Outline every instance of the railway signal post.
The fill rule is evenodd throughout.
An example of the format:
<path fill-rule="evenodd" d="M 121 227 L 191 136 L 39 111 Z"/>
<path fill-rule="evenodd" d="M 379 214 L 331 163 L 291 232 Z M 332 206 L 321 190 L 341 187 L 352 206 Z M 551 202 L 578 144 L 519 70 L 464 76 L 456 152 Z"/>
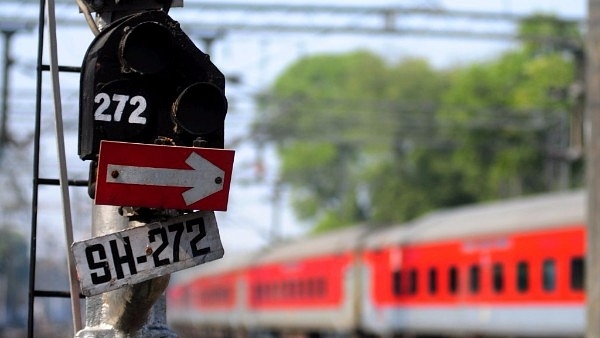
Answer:
<path fill-rule="evenodd" d="M 82 160 L 90 160 L 90 195 L 94 200 L 92 220 L 92 238 L 73 244 L 72 249 L 76 262 L 81 290 L 87 296 L 85 328 L 77 333 L 75 337 L 177 337 L 166 325 L 165 291 L 169 280 L 169 273 L 222 257 L 223 251 L 213 210 L 226 210 L 234 151 L 223 150 L 224 123 L 227 107 L 224 76 L 210 60 L 209 56 L 200 51 L 167 13 L 172 3 L 152 0 L 132 1 L 92 1 L 87 7 L 99 14 L 98 25 L 100 31 L 88 49 L 82 66 L 80 96 L 79 155 Z"/>

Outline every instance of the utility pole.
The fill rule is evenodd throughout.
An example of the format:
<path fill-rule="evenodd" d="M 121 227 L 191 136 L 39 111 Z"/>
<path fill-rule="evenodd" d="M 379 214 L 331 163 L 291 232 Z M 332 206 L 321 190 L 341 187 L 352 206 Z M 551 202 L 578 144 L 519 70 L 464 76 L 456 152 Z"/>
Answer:
<path fill-rule="evenodd" d="M 12 59 L 10 57 L 10 53 L 11 39 L 16 30 L 6 29 L 2 29 L 0 32 L 3 36 L 4 44 L 3 71 L 2 86 L 2 104 L 0 124 L 0 149 L 4 147 L 8 140 L 7 129 L 8 99 L 9 93 L 8 89 L 9 75 L 9 70 L 12 63 Z"/>
<path fill-rule="evenodd" d="M 0 28 L 0 32 L 3 36 L 4 43 L 3 56 L 3 64 L 2 91 L 1 98 L 2 102 L 0 112 L 0 161 L 2 160 L 4 149 L 10 138 L 8 131 L 8 113 L 9 83 L 9 72 L 12 64 L 12 60 L 10 56 L 11 42 L 12 38 L 17 30 L 12 28 Z"/>
<path fill-rule="evenodd" d="M 587 250 L 586 269 L 586 278 L 585 282 L 587 295 L 586 329 L 585 338 L 600 338 L 600 174 L 600 47 L 600 0 L 588 0 L 588 20 L 586 48 L 586 97 L 585 112 L 589 128 L 584 129 L 587 148 L 587 159 L 586 163 L 588 198 Z"/>
<path fill-rule="evenodd" d="M 0 33 L 2 36 L 4 44 L 3 45 L 2 74 L 2 85 L 0 113 L 0 162 L 4 151 L 5 147 L 10 140 L 10 135 L 8 125 L 8 110 L 10 71 L 13 61 L 10 54 L 11 53 L 12 39 L 17 32 L 28 28 L 27 25 L 12 24 L 8 23 L 9 24 L 0 24 Z"/>

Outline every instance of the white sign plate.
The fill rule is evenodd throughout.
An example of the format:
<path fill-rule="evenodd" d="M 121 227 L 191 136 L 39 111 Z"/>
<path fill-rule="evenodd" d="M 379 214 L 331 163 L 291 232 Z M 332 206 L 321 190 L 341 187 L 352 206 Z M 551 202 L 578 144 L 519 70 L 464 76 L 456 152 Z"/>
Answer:
<path fill-rule="evenodd" d="M 87 296 L 91 296 L 150 279 L 224 257 L 224 252 L 213 211 L 201 211 L 173 218 L 164 222 L 156 222 L 79 242 L 73 243 L 72 249 L 75 260 L 82 293 Z"/>

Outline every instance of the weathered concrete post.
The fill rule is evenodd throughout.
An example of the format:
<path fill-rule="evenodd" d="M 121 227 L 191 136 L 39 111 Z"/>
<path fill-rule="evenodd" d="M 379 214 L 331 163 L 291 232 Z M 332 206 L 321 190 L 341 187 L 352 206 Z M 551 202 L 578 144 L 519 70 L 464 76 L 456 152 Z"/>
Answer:
<path fill-rule="evenodd" d="M 86 303 L 86 319 L 85 328 L 77 333 L 76 338 L 120 338 L 124 337 L 133 338 L 174 338 L 178 336 L 166 326 L 166 302 L 164 292 L 169 280 L 168 275 L 87 298 Z M 92 220 L 92 236 L 98 236 L 118 231 L 131 227 L 128 217 L 119 215 L 119 207 L 94 205 Z"/>

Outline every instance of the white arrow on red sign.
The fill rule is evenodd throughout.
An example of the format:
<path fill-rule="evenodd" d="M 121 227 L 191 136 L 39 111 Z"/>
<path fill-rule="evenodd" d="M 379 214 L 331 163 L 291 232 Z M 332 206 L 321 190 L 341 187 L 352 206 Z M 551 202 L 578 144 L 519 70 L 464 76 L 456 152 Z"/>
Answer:
<path fill-rule="evenodd" d="M 187 169 L 151 168 L 147 167 L 131 166 L 108 164 L 107 171 L 112 174 L 107 176 L 107 182 L 112 183 L 131 184 L 157 186 L 172 187 L 182 187 L 190 189 L 182 193 L 186 205 L 190 205 L 223 189 L 223 181 L 224 171 L 219 168 L 196 153 L 192 152 L 185 162 L 192 168 Z"/>
<path fill-rule="evenodd" d="M 96 190 L 96 204 L 181 209 L 216 210 L 226 210 L 234 152 L 230 150 L 140 144 L 108 141 L 102 141 L 100 149 Z"/>

